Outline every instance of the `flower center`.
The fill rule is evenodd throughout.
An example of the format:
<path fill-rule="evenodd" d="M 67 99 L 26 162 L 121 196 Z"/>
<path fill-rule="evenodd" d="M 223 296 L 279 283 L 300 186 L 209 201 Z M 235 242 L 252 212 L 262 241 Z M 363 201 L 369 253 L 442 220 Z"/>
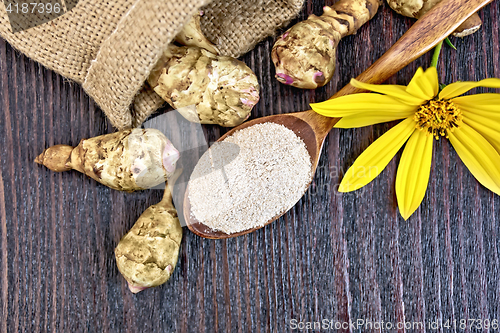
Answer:
<path fill-rule="evenodd" d="M 440 135 L 448 138 L 448 131 L 451 131 L 455 128 L 459 128 L 462 122 L 463 114 L 451 101 L 447 100 L 438 99 L 436 100 L 431 100 L 420 106 L 418 110 L 414 115 L 414 119 L 417 123 L 416 127 L 421 130 L 430 133 L 438 140 Z"/>

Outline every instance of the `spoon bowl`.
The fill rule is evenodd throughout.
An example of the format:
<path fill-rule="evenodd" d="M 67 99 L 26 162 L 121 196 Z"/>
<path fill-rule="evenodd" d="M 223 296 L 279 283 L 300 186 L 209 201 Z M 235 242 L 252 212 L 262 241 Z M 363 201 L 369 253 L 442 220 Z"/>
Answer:
<path fill-rule="evenodd" d="M 370 83 L 381 83 L 396 73 L 410 63 L 427 52 L 449 35 L 470 16 L 493 0 L 443 0 L 422 17 L 380 58 L 371 66 L 355 79 L 359 81 Z M 307 111 L 263 117 L 246 122 L 231 130 L 216 141 L 221 141 L 236 131 L 261 123 L 271 122 L 283 125 L 291 130 L 303 140 L 310 155 L 312 164 L 312 178 L 314 176 L 320 156 L 323 143 L 329 132 L 339 119 L 324 117 L 310 110 Z M 200 222 L 192 215 L 189 199 L 189 185 L 184 196 L 184 215 L 187 226 L 192 232 L 202 237 L 213 239 L 219 239 L 239 236 L 252 232 L 269 224 L 286 213 L 290 207 L 270 220 L 262 226 L 230 234 L 214 230 Z M 362 91 L 349 84 L 332 96 L 334 98 Z"/>
<path fill-rule="evenodd" d="M 314 175 L 317 167 L 324 139 L 338 119 L 325 117 L 318 114 L 311 110 L 289 114 L 284 114 L 268 116 L 251 120 L 229 131 L 216 141 L 223 141 L 226 137 L 231 136 L 234 132 L 257 124 L 271 122 L 282 125 L 293 130 L 296 135 L 302 139 L 311 158 L 311 175 Z M 264 227 L 262 226 L 242 231 L 237 233 L 227 234 L 223 232 L 214 230 L 197 220 L 191 213 L 191 207 L 189 199 L 189 185 L 185 193 L 183 210 L 187 226 L 194 233 L 204 238 L 217 239 L 240 236 Z M 264 226 L 272 222 L 287 212 L 287 208 L 283 213 L 268 221 Z M 309 188 L 312 178 L 307 186 Z"/>

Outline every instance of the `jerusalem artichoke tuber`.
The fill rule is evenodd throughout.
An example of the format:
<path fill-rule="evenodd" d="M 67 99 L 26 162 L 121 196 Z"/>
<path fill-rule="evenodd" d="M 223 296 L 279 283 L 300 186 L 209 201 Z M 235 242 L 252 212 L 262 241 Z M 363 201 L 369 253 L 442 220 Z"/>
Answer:
<path fill-rule="evenodd" d="M 398 13 L 405 16 L 414 18 L 418 19 L 426 13 L 433 7 L 437 4 L 443 0 L 387 0 L 387 2 L 392 9 Z M 478 14 L 476 13 L 471 16 L 460 26 L 455 31 L 453 35 L 457 37 L 463 37 L 471 34 L 475 32 L 479 29 L 482 24 L 482 22 Z"/>
<path fill-rule="evenodd" d="M 182 114 L 189 121 L 205 124 L 216 124 L 227 127 L 237 126 L 249 117 L 252 109 L 259 99 L 259 85 L 256 77 L 252 70 L 242 62 L 234 58 L 223 56 L 218 56 L 198 47 L 178 47 L 174 45 L 170 45 L 148 78 L 148 82 L 155 91 L 159 95 Z M 183 108 L 194 105 L 196 109 Z"/>
<path fill-rule="evenodd" d="M 121 240 L 115 250 L 116 261 L 118 269 L 127 281 L 130 290 L 135 294 L 145 289 L 163 284 L 169 279 L 177 262 L 182 234 L 182 228 L 177 216 L 177 212 L 172 203 L 172 196 L 168 186 L 166 186 L 164 196 L 161 202 L 146 209 L 131 229 Z"/>
<path fill-rule="evenodd" d="M 305 89 L 314 89 L 322 86 L 331 80 L 335 68 L 336 48 L 341 38 L 355 33 L 359 28 L 376 14 L 380 4 L 380 0 L 340 0 L 330 7 L 325 6 L 323 15 L 319 17 L 312 14 L 307 20 L 298 23 L 284 33 L 275 43 L 272 50 L 272 59 L 276 68 L 276 78 L 282 83 Z"/>
<path fill-rule="evenodd" d="M 472 15 L 465 21 L 454 31 L 453 36 L 457 37 L 461 37 L 461 38 L 472 34 L 479 30 L 482 24 L 482 20 L 481 19 L 477 13 L 476 13 Z"/>
<path fill-rule="evenodd" d="M 188 46 L 193 46 L 202 48 L 214 54 L 218 54 L 218 51 L 215 45 L 208 40 L 204 35 L 201 30 L 200 21 L 201 15 L 202 17 L 202 12 L 198 12 L 200 13 L 195 14 L 191 20 L 185 25 L 179 34 L 175 37 L 175 41 L 183 45 Z"/>
<path fill-rule="evenodd" d="M 150 188 L 164 182 L 175 170 L 176 163 L 179 157 L 179 153 L 163 133 L 155 129 L 131 129 L 82 140 L 76 148 L 65 145 L 58 145 L 48 148 L 34 160 L 54 171 L 61 172 L 73 169 L 81 172 L 109 187 L 117 190 L 132 191 Z"/>

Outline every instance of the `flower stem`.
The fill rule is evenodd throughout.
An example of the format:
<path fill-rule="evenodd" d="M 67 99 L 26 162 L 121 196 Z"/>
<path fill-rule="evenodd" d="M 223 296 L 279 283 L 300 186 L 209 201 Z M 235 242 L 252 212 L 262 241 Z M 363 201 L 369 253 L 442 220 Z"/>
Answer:
<path fill-rule="evenodd" d="M 442 41 L 438 43 L 434 50 L 433 56 L 432 57 L 431 66 L 437 68 L 438 58 L 439 60 L 440 53 L 442 46 L 443 42 Z"/>

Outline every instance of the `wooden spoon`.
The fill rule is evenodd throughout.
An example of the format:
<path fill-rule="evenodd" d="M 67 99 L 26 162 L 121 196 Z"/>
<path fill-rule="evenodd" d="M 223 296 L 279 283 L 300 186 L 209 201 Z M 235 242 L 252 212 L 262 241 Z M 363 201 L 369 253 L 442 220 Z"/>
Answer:
<path fill-rule="evenodd" d="M 422 17 L 380 58 L 371 66 L 355 79 L 359 81 L 378 84 L 384 81 L 413 61 L 427 52 L 449 35 L 470 16 L 493 0 L 443 0 Z M 228 136 L 232 135 L 235 131 L 261 123 L 271 122 L 281 124 L 294 131 L 305 143 L 312 160 L 312 174 L 313 176 L 317 167 L 323 143 L 326 137 L 339 118 L 331 118 L 320 115 L 310 110 L 301 112 L 268 116 L 249 121 L 231 130 L 216 141 L 222 141 Z M 241 232 L 230 234 L 214 230 L 196 220 L 192 214 L 188 196 L 189 186 L 185 192 L 184 205 L 184 215 L 188 228 L 199 236 L 212 239 L 219 239 L 240 236 L 254 231 L 262 227 L 249 229 Z M 362 91 L 348 84 L 335 94 L 333 98 Z M 265 223 L 267 225 L 286 213 L 286 211 Z"/>

